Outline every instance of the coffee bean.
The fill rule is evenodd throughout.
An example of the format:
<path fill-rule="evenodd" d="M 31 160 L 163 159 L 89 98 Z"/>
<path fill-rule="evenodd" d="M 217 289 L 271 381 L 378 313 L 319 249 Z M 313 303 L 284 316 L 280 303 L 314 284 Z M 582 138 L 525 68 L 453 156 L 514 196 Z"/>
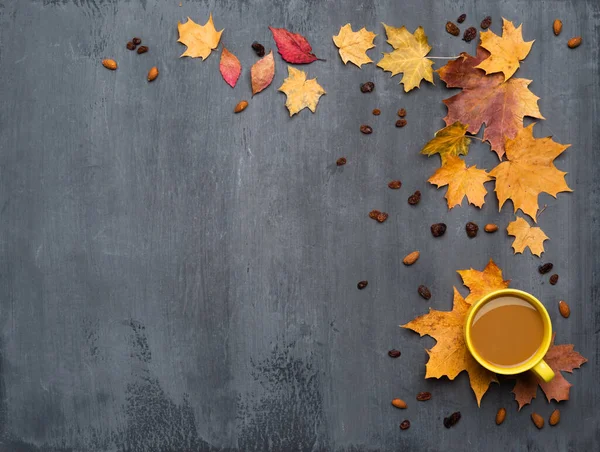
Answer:
<path fill-rule="evenodd" d="M 347 162 L 346 158 L 345 157 L 341 157 L 336 160 L 336 165 L 338 166 L 342 166 L 346 164 Z"/>
<path fill-rule="evenodd" d="M 431 297 L 431 293 L 429 289 L 425 286 L 424 285 L 420 285 L 418 288 L 418 292 L 420 296 L 426 300 L 429 300 Z"/>
<path fill-rule="evenodd" d="M 388 187 L 391 189 L 400 189 L 402 185 L 401 181 L 399 180 L 393 180 L 388 183 Z"/>
<path fill-rule="evenodd" d="M 461 418 L 461 413 L 459 412 L 453 412 L 449 417 L 445 417 L 443 423 L 446 428 L 450 428 L 458 423 L 458 422 Z"/>
<path fill-rule="evenodd" d="M 133 42 L 129 41 L 126 46 L 128 50 L 135 50 L 136 46 Z"/>
<path fill-rule="evenodd" d="M 486 29 L 489 28 L 492 22 L 492 18 L 489 16 L 488 16 L 484 18 L 481 23 L 480 26 L 482 29 Z"/>
<path fill-rule="evenodd" d="M 416 205 L 420 202 L 421 198 L 421 193 L 418 189 L 415 193 L 408 198 L 408 203 L 411 205 Z"/>
<path fill-rule="evenodd" d="M 551 285 L 556 285 L 558 281 L 559 277 L 559 275 L 558 274 L 554 274 L 550 277 L 549 281 Z"/>
<path fill-rule="evenodd" d="M 373 109 L 372 112 L 373 115 L 378 116 L 382 113 L 381 112 L 380 110 L 376 108 L 377 109 Z"/>
<path fill-rule="evenodd" d="M 478 230 L 478 225 L 472 222 L 468 222 L 466 225 L 466 232 L 469 238 L 473 238 L 477 236 Z"/>
<path fill-rule="evenodd" d="M 464 14 L 462 14 L 457 18 L 457 22 L 459 23 L 463 23 L 464 22 L 466 18 L 466 14 L 462 13 Z"/>
<path fill-rule="evenodd" d="M 369 93 L 373 91 L 375 87 L 375 84 L 372 82 L 370 81 L 363 84 L 361 84 L 360 91 L 364 93 Z"/>
<path fill-rule="evenodd" d="M 368 281 L 364 280 L 359 282 L 358 281 L 357 288 L 360 290 L 362 290 L 367 287 L 368 283 Z"/>
<path fill-rule="evenodd" d="M 403 108 L 402 108 L 398 110 L 397 115 L 402 118 L 404 118 L 405 117 L 407 113 L 405 109 Z"/>
<path fill-rule="evenodd" d="M 401 352 L 399 350 L 393 349 L 388 351 L 388 356 L 392 358 L 397 358 L 401 356 Z"/>
<path fill-rule="evenodd" d="M 458 36 L 460 34 L 460 30 L 457 25 L 450 21 L 449 20 L 446 24 L 445 28 L 448 33 L 454 36 Z"/>
<path fill-rule="evenodd" d="M 137 49 L 137 53 L 140 54 L 142 54 L 148 52 L 149 48 L 146 46 L 141 46 Z"/>
<path fill-rule="evenodd" d="M 377 210 L 373 210 L 369 212 L 369 217 L 372 219 L 376 219 L 377 217 L 381 212 Z"/>
<path fill-rule="evenodd" d="M 446 231 L 447 227 L 446 224 L 442 223 L 439 223 L 431 225 L 431 232 L 434 237 L 440 237 L 444 235 Z"/>
<path fill-rule="evenodd" d="M 410 428 L 410 424 L 411 425 L 409 420 L 405 420 L 401 422 L 400 427 L 401 430 L 406 430 Z"/>
<path fill-rule="evenodd" d="M 382 223 L 386 221 L 388 217 L 388 213 L 384 212 L 382 212 L 377 215 L 376 220 L 380 223 Z"/>
<path fill-rule="evenodd" d="M 404 119 L 399 119 L 395 124 L 396 127 L 400 128 L 404 127 L 407 123 L 408 122 Z"/>
<path fill-rule="evenodd" d="M 367 125 L 361 125 L 360 127 L 360 131 L 364 134 L 371 134 L 373 131 L 372 127 L 371 127 Z"/>
<path fill-rule="evenodd" d="M 432 396 L 430 392 L 419 392 L 416 397 L 417 401 L 426 401 L 430 400 Z"/>
<path fill-rule="evenodd" d="M 465 30 L 465 31 L 462 39 L 467 42 L 469 42 L 474 39 L 477 35 L 477 31 L 474 27 L 470 27 Z"/>
<path fill-rule="evenodd" d="M 133 44 L 136 45 L 136 46 L 141 44 L 142 40 L 140 38 L 134 37 L 132 40 Z"/>
<path fill-rule="evenodd" d="M 553 264 L 551 263 L 546 263 L 538 267 L 538 270 L 540 274 L 545 274 L 552 270 L 553 266 Z"/>
<path fill-rule="evenodd" d="M 256 42 L 253 42 L 251 46 L 252 48 L 259 57 L 264 57 L 265 53 L 265 49 L 263 45 L 255 41 Z"/>

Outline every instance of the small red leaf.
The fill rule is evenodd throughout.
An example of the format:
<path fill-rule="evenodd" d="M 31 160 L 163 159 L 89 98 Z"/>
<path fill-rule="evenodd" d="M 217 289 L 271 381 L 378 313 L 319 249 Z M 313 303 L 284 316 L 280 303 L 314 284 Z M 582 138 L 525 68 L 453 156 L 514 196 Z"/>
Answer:
<path fill-rule="evenodd" d="M 251 77 L 252 91 L 253 95 L 259 93 L 270 85 L 274 77 L 275 67 L 273 55 L 271 50 L 268 55 L 256 62 L 251 68 Z"/>
<path fill-rule="evenodd" d="M 312 52 L 312 47 L 303 35 L 292 33 L 283 28 L 268 27 L 272 32 L 275 41 L 280 54 L 285 61 L 294 64 L 301 64 L 310 63 L 319 59 Z"/>
<path fill-rule="evenodd" d="M 230 52 L 224 47 L 222 53 L 220 61 L 220 71 L 222 76 L 226 83 L 230 85 L 230 86 L 234 88 L 241 73 L 242 68 L 240 62 L 236 56 Z"/>

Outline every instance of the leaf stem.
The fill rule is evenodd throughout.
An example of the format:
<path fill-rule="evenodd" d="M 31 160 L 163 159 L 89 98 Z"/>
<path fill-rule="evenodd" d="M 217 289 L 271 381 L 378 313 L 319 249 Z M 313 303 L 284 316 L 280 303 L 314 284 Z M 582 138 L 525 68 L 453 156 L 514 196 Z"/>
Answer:
<path fill-rule="evenodd" d="M 455 59 L 460 57 L 458 56 L 440 57 L 438 57 L 426 56 L 427 59 Z"/>

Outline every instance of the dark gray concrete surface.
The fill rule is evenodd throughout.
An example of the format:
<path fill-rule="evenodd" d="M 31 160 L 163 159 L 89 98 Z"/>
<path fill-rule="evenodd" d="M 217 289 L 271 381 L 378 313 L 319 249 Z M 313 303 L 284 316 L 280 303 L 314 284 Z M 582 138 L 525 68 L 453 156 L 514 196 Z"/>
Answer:
<path fill-rule="evenodd" d="M 598 146 L 600 5 L 593 0 L 563 1 L 281 1 L 207 1 L 173 0 L 0 0 L 0 451 L 55 451 L 183 452 L 188 451 L 591 451 L 600 449 L 598 220 L 600 196 Z M 489 13 L 499 34 L 502 16 L 524 25 L 524 38 L 537 40 L 516 76 L 530 79 L 544 116 L 534 132 L 573 145 L 557 162 L 575 193 L 539 197 L 548 206 L 538 222 L 550 237 L 542 261 L 553 261 L 561 281 L 553 287 L 536 270 L 541 260 L 528 253 L 514 256 L 504 229 L 513 218 L 510 203 L 499 214 L 491 183 L 483 210 L 465 206 L 447 212 L 443 191 L 425 183 L 440 162 L 419 155 L 419 148 L 443 125 L 444 99 L 452 94 L 439 79 L 405 95 L 397 81 L 373 65 L 343 66 L 331 39 L 346 22 L 378 32 L 377 47 L 368 53 L 376 60 L 387 47 L 380 21 L 412 30 L 423 24 L 435 57 L 475 51 L 475 46 L 445 33 L 444 24 L 466 11 L 466 25 L 476 25 Z M 557 404 L 548 404 L 540 390 L 534 403 L 518 413 L 509 381 L 493 386 L 478 409 L 464 373 L 455 380 L 424 380 L 426 349 L 435 342 L 397 327 L 429 308 L 451 309 L 452 285 L 461 286 L 456 269 L 483 268 L 492 257 L 515 286 L 543 299 L 554 321 L 558 343 L 572 343 L 590 361 L 567 378 L 573 384 L 570 401 L 561 403 L 561 425 L 537 431 L 529 419 L 532 409 L 547 417 Z M 256 59 L 249 45 L 256 39 L 273 48 L 269 24 L 305 34 L 322 60 L 301 68 L 326 88 L 315 115 L 306 110 L 289 119 L 279 87 L 288 70 L 277 54 L 274 85 L 250 100 L 249 68 Z M 178 58 L 185 48 L 177 42 L 177 22 L 189 16 L 203 24 L 210 11 L 223 34 L 221 43 L 239 56 L 245 70 L 235 90 L 223 83 L 218 68 L 221 45 L 206 61 Z M 498 160 L 485 144 L 475 142 L 466 161 L 491 170 Z M 467 221 L 499 223 L 503 231 L 469 240 L 463 226 Z M 137 34 L 151 50 L 141 57 L 126 50 L 125 42 Z M 429 224 L 444 220 L 450 228 L 442 239 L 431 239 Z M 409 269 L 400 264 L 404 255 L 416 248 L 423 252 L 419 263 Z M 464 418 L 450 431 L 441 426 L 443 417 L 459 409 Z M 390 212 L 389 220 L 380 225 L 366 217 L 371 208 Z M 422 204 L 412 209 L 405 200 L 416 188 L 424 192 Z M 408 127 L 395 129 L 396 109 L 407 108 Z M 499 406 L 508 408 L 507 422 L 499 428 L 492 421 Z M 393 396 L 408 399 L 410 408 L 402 412 L 389 406 Z M 419 283 L 429 285 L 434 297 L 427 303 L 416 294 Z M 558 316 L 557 300 L 571 303 L 571 319 Z M 569 51 L 565 42 L 572 35 L 583 35 L 583 46 Z M 247 97 L 251 106 L 241 115 L 232 115 L 234 104 Z M 99 64 L 105 57 L 114 57 L 121 67 L 114 73 Z M 149 85 L 144 78 L 152 65 L 160 67 L 159 80 Z M 564 21 L 563 35 L 554 38 L 551 25 L 556 16 Z M 426 390 L 434 393 L 431 402 L 415 403 L 414 394 Z M 375 93 L 360 94 L 360 82 L 375 81 Z M 376 132 L 365 137 L 357 130 L 361 123 L 371 123 Z M 393 361 L 385 354 L 393 347 L 402 349 L 402 358 Z M 394 177 L 404 182 L 400 192 L 385 187 Z M 397 424 L 407 417 L 413 425 L 401 432 Z M 360 279 L 370 280 L 367 290 L 355 289 Z M 342 169 L 333 164 L 342 155 L 349 161 Z M 369 113 L 376 107 L 384 112 L 376 119 Z"/>

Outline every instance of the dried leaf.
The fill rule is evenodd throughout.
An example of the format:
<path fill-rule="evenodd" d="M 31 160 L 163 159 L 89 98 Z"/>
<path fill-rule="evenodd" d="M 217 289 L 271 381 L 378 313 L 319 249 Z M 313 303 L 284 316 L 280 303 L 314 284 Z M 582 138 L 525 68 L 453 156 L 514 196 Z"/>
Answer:
<path fill-rule="evenodd" d="M 510 284 L 510 280 L 503 280 L 502 271 L 491 259 L 483 271 L 477 271 L 472 268 L 468 270 L 461 270 L 457 271 L 463 280 L 463 284 L 469 288 L 470 293 L 465 300 L 468 304 L 472 304 L 480 299 L 484 296 L 494 291 L 507 288 Z"/>
<path fill-rule="evenodd" d="M 447 203 L 449 209 L 461 204 L 466 195 L 468 202 L 480 208 L 484 203 L 484 199 L 487 192 L 484 183 L 492 179 L 485 170 L 476 168 L 476 166 L 467 167 L 464 161 L 458 157 L 454 156 L 448 156 L 446 160 L 445 164 L 440 168 L 429 178 L 428 182 L 435 185 L 439 188 L 448 184 L 447 192 L 445 196 Z"/>
<path fill-rule="evenodd" d="M 291 66 L 288 66 L 288 76 L 284 81 L 279 90 L 285 93 L 287 97 L 286 104 L 291 116 L 297 113 L 303 109 L 308 108 L 314 113 L 320 98 L 326 91 L 317 83 L 317 79 L 306 80 L 306 73 Z"/>
<path fill-rule="evenodd" d="M 501 159 L 505 152 L 505 139 L 515 137 L 519 130 L 523 129 L 523 117 L 528 116 L 543 119 L 537 104 L 539 98 L 529 91 L 528 86 L 532 81 L 523 79 L 511 79 L 505 82 L 502 74 L 495 74 L 486 76 L 484 71 L 475 67 L 490 54 L 484 49 L 478 46 L 476 58 L 462 52 L 459 58 L 448 63 L 437 71 L 449 88 L 463 88 L 462 92 L 443 101 L 448 108 L 448 113 L 444 120 L 448 126 L 458 121 L 469 125 L 468 132 L 475 135 L 485 123 L 483 139 L 489 141 L 492 149 Z"/>
<path fill-rule="evenodd" d="M 429 359 L 426 366 L 426 378 L 439 378 L 446 375 L 451 381 L 460 373 L 466 370 L 469 376 L 470 384 L 479 405 L 482 398 L 492 382 L 497 382 L 497 376 L 478 364 L 467 349 L 464 339 L 464 326 L 465 318 L 470 306 L 463 298 L 455 288 L 453 310 L 448 312 L 437 311 L 432 309 L 428 313 L 416 318 L 401 327 L 413 330 L 421 335 L 429 335 L 437 341 L 436 345 L 428 351 Z"/>
<path fill-rule="evenodd" d="M 481 33 L 480 37 L 481 41 L 480 45 L 491 53 L 489 57 L 481 62 L 477 67 L 484 70 L 488 74 L 503 72 L 505 80 L 509 80 L 519 67 L 519 61 L 523 60 L 529 53 L 534 41 L 527 42 L 523 41 L 522 34 L 522 24 L 516 29 L 512 22 L 503 18 L 503 32 L 501 37 L 496 35 L 490 30 Z"/>
<path fill-rule="evenodd" d="M 561 372 L 567 372 L 571 373 L 574 369 L 578 368 L 588 360 L 574 350 L 573 344 L 554 345 L 555 338 L 555 334 L 553 334 L 551 346 L 544 359 L 555 373 L 554 379 L 547 383 L 540 380 L 531 372 L 527 372 L 516 377 L 516 383 L 512 391 L 519 406 L 519 410 L 527 404 L 531 403 L 531 400 L 536 397 L 538 384 L 542 389 L 546 396 L 548 402 L 554 400 L 558 402 L 565 400 L 569 400 L 570 387 L 572 386 L 563 376 Z"/>
<path fill-rule="evenodd" d="M 428 44 L 427 38 L 422 27 L 418 27 L 412 35 L 404 26 L 400 28 L 393 27 L 383 24 L 386 31 L 387 41 L 394 49 L 392 52 L 382 54 L 384 55 L 377 65 L 385 71 L 390 71 L 392 76 L 402 73 L 404 74 L 400 83 L 404 83 L 404 91 L 406 92 L 419 87 L 421 80 L 425 80 L 433 84 L 433 72 L 432 68 L 433 62 L 425 57 L 429 52 L 431 48 Z"/>
<path fill-rule="evenodd" d="M 211 13 L 206 24 L 202 25 L 197 24 L 188 17 L 188 21 L 185 23 L 178 22 L 179 42 L 187 46 L 186 50 L 180 57 L 188 56 L 194 58 L 201 57 L 203 60 L 209 56 L 212 50 L 218 46 L 223 30 L 217 32 L 214 26 L 213 18 Z"/>
<path fill-rule="evenodd" d="M 506 156 L 508 160 L 501 163 L 491 171 L 490 175 L 496 179 L 495 189 L 501 209 L 507 199 L 512 199 L 514 211 L 521 210 L 535 220 L 538 208 L 538 195 L 543 192 L 547 193 L 555 197 L 560 192 L 569 192 L 573 191 L 567 186 L 564 176 L 568 173 L 557 170 L 552 161 L 571 145 L 563 145 L 553 141 L 551 137 L 537 139 L 533 137 L 533 124 L 520 130 L 515 138 L 506 140 Z"/>
<path fill-rule="evenodd" d="M 467 155 L 469 150 L 470 139 L 465 136 L 469 125 L 464 125 L 457 121 L 436 132 L 435 137 L 426 144 L 421 151 L 422 154 L 429 156 L 436 154 L 440 155 L 442 165 L 444 165 L 448 156 L 452 156 Z"/>
<path fill-rule="evenodd" d="M 269 27 L 272 33 L 279 52 L 282 57 L 286 62 L 294 64 L 303 64 L 310 63 L 319 59 L 312 52 L 312 47 L 304 36 L 290 32 L 284 28 L 279 28 Z"/>
<path fill-rule="evenodd" d="M 515 236 L 512 246 L 515 254 L 523 252 L 527 246 L 530 248 L 531 253 L 540 257 L 544 251 L 543 242 L 549 239 L 540 227 L 532 227 L 521 217 L 517 217 L 517 219 L 509 224 L 507 228 L 507 231 L 509 235 Z"/>
<path fill-rule="evenodd" d="M 251 67 L 251 82 L 253 95 L 257 94 L 269 86 L 274 78 L 275 68 L 275 64 L 272 50 L 270 53 L 258 61 Z"/>
<path fill-rule="evenodd" d="M 367 50 L 375 47 L 373 40 L 377 36 L 375 33 L 368 31 L 364 27 L 355 33 L 349 23 L 340 28 L 339 34 L 333 37 L 334 44 L 338 47 L 340 56 L 345 65 L 349 61 L 360 68 L 364 64 L 373 63 L 371 59 L 366 53 Z"/>
<path fill-rule="evenodd" d="M 226 83 L 230 85 L 231 87 L 235 87 L 241 73 L 242 67 L 240 62 L 236 56 L 223 47 L 223 50 L 221 55 L 220 66 L 219 66 L 221 74 Z"/>

